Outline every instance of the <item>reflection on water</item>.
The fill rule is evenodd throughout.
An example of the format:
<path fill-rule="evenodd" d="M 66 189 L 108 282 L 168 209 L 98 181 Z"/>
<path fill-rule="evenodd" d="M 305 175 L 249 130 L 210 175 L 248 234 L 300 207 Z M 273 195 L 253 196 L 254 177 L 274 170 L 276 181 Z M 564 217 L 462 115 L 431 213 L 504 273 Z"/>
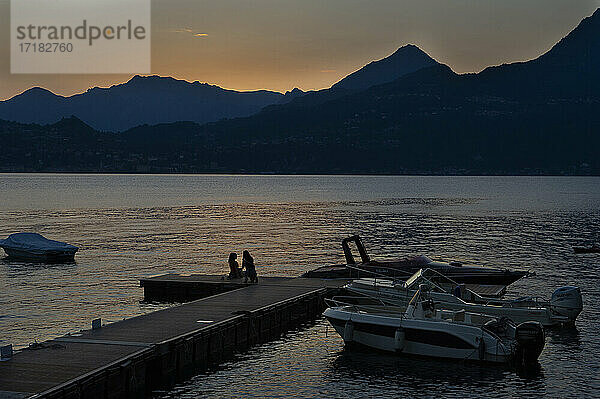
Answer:
<path fill-rule="evenodd" d="M 34 272 L 40 269 L 54 268 L 66 270 L 77 265 L 76 261 L 64 262 L 60 262 L 58 261 L 54 262 L 32 261 L 24 261 L 6 257 L 3 258 L 0 258 L 0 264 L 6 265 L 7 267 L 10 266 L 9 270 L 9 274 L 22 274 L 26 275 L 32 272 Z"/>
<path fill-rule="evenodd" d="M 248 352 L 234 362 L 185 384 L 167 395 L 171 397 L 341 397 L 388 397 L 390 393 L 411 396 L 479 396 L 484 397 L 593 395 L 598 387 L 600 340 L 596 328 L 600 315 L 600 255 L 573 255 L 572 246 L 600 241 L 600 178 L 472 178 L 398 177 L 132 176 L 30 176 L 0 175 L 0 238 L 18 231 L 32 231 L 81 247 L 74 264 L 52 265 L 21 263 L 0 259 L 0 340 L 20 346 L 89 327 L 93 318 L 115 321 L 172 305 L 142 302 L 139 277 L 167 272 L 227 274 L 227 254 L 249 249 L 255 257 L 259 275 L 295 275 L 324 264 L 343 262 L 340 239 L 359 232 L 374 259 L 419 253 L 441 259 L 537 271 L 537 276 L 519 281 L 509 287 L 511 296 L 534 294 L 549 298 L 554 289 L 564 285 L 579 285 L 584 297 L 584 309 L 574 330 L 549 330 L 538 373 L 524 375 L 493 367 L 374 355 L 346 350 L 332 329 L 326 337 L 324 322 Z"/>
<path fill-rule="evenodd" d="M 156 393 L 156 397 L 162 399 L 204 397 L 208 398 L 259 397 L 314 397 L 333 398 L 342 396 L 350 398 L 367 397 L 458 397 L 504 397 L 517 395 L 527 397 L 544 393 L 547 379 L 541 366 L 520 374 L 505 366 L 483 365 L 475 363 L 399 356 L 380 352 L 372 352 L 365 348 L 355 347 L 345 349 L 342 341 L 327 324 L 326 320 L 320 320 L 312 327 L 292 333 L 277 341 L 264 345 L 238 356 L 235 360 L 198 376 L 167 393 Z"/>
<path fill-rule="evenodd" d="M 568 349 L 572 350 L 576 350 L 581 347 L 582 342 L 580 333 L 578 329 L 574 326 L 565 326 L 561 328 L 553 328 L 545 330 L 546 336 L 546 340 L 548 344 L 553 345 L 564 345 Z"/>

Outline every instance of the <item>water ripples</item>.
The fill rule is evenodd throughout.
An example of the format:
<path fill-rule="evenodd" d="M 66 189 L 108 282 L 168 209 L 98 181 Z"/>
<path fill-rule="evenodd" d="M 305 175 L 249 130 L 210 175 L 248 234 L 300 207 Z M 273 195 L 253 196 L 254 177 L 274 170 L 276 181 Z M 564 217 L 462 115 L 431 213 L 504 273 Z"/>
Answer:
<path fill-rule="evenodd" d="M 545 198 L 543 210 L 532 205 L 538 197 L 530 194 L 524 206 L 515 206 L 515 194 L 500 196 L 494 191 L 472 190 L 463 195 L 440 194 L 454 188 L 442 178 L 437 195 L 430 182 L 419 197 L 406 188 L 388 187 L 394 179 L 375 179 L 380 189 L 362 180 L 359 186 L 375 191 L 343 195 L 306 177 L 260 181 L 297 184 L 296 191 L 286 187 L 281 199 L 224 203 L 200 199 L 175 201 L 171 207 L 162 202 L 162 191 L 139 190 L 140 201 L 157 204 L 105 207 L 100 204 L 114 186 L 93 188 L 105 192 L 96 207 L 89 199 L 77 206 L 48 210 L 10 208 L 0 209 L 0 238 L 17 231 L 34 231 L 81 247 L 74 264 L 48 265 L 0 261 L 0 341 L 22 346 L 88 327 L 96 316 L 111 322 L 164 308 L 170 304 L 144 303 L 138 281 L 139 277 L 166 272 L 227 274 L 227 254 L 249 249 L 255 257 L 259 275 L 298 275 L 317 266 L 344 262 L 340 240 L 351 234 L 361 234 L 373 259 L 421 253 L 433 258 L 536 271 L 537 277 L 522 280 L 510 286 L 511 296 L 533 294 L 549 297 L 554 289 L 565 284 L 581 286 L 585 307 L 577 322 L 577 330 L 550 331 L 538 372 L 525 376 L 506 370 L 458 363 L 413 359 L 345 350 L 341 339 L 323 321 L 239 356 L 237 360 L 183 384 L 162 397 L 169 398 L 206 397 L 356 397 L 423 396 L 428 397 L 597 396 L 600 342 L 596 329 L 600 313 L 600 257 L 596 255 L 573 255 L 572 246 L 600 241 L 600 194 L 585 192 L 587 185 L 566 181 L 585 201 L 574 205 L 563 198 L 550 208 L 551 199 Z M 173 189 L 165 178 L 157 178 L 176 194 L 186 192 L 181 186 Z M 116 185 L 116 193 L 128 189 L 125 177 L 116 177 L 122 186 Z M 301 201 L 307 192 L 321 192 L 319 199 Z M 393 192 L 407 192 L 408 196 L 391 196 Z M 336 184 L 333 178 L 326 177 L 326 184 Z M 280 193 L 270 186 L 263 191 Z M 238 185 L 246 180 L 232 177 Z M 133 183 L 146 181 L 132 176 Z M 220 179 L 210 176 L 212 185 Z M 249 192 L 263 192 L 254 186 Z M 520 181 L 514 187 L 527 187 Z M 69 186 L 61 182 L 59 190 Z"/>

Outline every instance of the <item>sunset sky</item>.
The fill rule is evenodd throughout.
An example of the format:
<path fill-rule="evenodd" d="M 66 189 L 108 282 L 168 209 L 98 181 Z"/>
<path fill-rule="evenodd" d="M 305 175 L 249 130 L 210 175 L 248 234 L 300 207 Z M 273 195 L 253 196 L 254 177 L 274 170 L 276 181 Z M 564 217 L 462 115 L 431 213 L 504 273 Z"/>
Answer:
<path fill-rule="evenodd" d="M 456 72 L 477 72 L 490 65 L 532 59 L 546 51 L 600 5 L 599 0 L 297 0 L 153 0 L 152 5 L 152 74 L 211 83 L 222 87 L 240 90 L 266 89 L 284 91 L 297 87 L 306 90 L 327 87 L 370 61 L 387 56 L 404 44 L 413 43 L 437 60 L 448 65 Z M 43 86 L 58 94 L 68 95 L 84 91 L 91 86 L 108 86 L 128 80 L 128 75 L 11 75 L 9 58 L 10 26 L 9 0 L 0 0 L 0 99 L 9 98 L 33 86 Z"/>

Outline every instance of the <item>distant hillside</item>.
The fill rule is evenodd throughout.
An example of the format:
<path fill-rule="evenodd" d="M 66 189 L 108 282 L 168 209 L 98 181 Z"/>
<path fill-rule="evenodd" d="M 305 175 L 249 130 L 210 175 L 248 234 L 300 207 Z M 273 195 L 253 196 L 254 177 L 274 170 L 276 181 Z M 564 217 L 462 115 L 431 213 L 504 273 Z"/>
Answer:
<path fill-rule="evenodd" d="M 68 97 L 59 96 L 40 88 L 33 88 L 6 101 L 0 101 L 0 119 L 43 124 L 53 123 L 64 117 L 74 115 L 97 129 L 107 131 L 119 131 L 143 124 L 154 124 L 181 121 L 192 121 L 198 123 L 204 123 L 232 117 L 247 116 L 257 112 L 266 105 L 277 103 L 284 97 L 281 93 L 265 91 L 241 92 L 223 89 L 217 86 L 196 82 L 192 83 L 167 77 L 150 76 L 146 77 L 136 76 L 127 82 L 107 88 L 93 88 L 84 93 Z"/>
<path fill-rule="evenodd" d="M 150 76 L 145 77 L 135 76 L 130 81 L 107 88 L 92 88 L 84 93 L 66 97 L 56 95 L 45 89 L 36 87 L 5 101 L 0 101 L 0 119 L 29 123 L 51 124 L 72 114 L 97 129 L 105 131 L 121 131 L 140 125 L 149 125 L 182 121 L 190 121 L 202 124 L 223 119 L 248 116 L 256 113 L 266 106 L 293 102 L 296 106 L 307 102 L 314 104 L 377 84 L 391 81 L 407 73 L 436 62 L 415 46 L 405 46 L 383 60 L 376 61 L 353 73 L 330 89 L 306 93 L 297 88 L 284 94 L 267 91 L 239 92 L 204 83 L 183 81 L 168 77 Z"/>
<path fill-rule="evenodd" d="M 596 11 L 547 53 L 532 61 L 489 68 L 478 74 L 458 75 L 446 66 L 437 64 L 406 75 L 394 81 L 312 104 L 302 97 L 286 105 L 267 108 L 257 115 L 203 126 L 203 135 L 237 141 L 264 153 L 267 149 L 251 143 L 271 143 L 271 148 L 278 146 L 293 153 L 272 151 L 269 155 L 279 161 L 263 156 L 259 160 L 249 159 L 247 148 L 232 155 L 241 165 L 251 165 L 257 169 L 274 167 L 268 164 L 280 164 L 297 171 L 322 170 L 340 173 L 359 172 L 402 173 L 527 173 L 577 174 L 600 173 L 600 159 L 596 155 L 600 140 L 600 11 Z M 304 102 L 302 107 L 297 106 L 298 101 Z"/>
<path fill-rule="evenodd" d="M 76 137 L 90 136 L 89 145 L 72 145 L 74 132 L 67 128 L 62 134 L 56 126 L 19 125 L 0 130 L 0 141 L 12 143 L 0 152 L 0 169 L 6 171 L 14 170 L 35 171 L 71 170 L 167 172 L 308 173 L 447 174 L 539 174 L 600 175 L 600 84 L 600 11 L 596 11 L 549 51 L 535 60 L 489 68 L 478 74 L 457 75 L 448 67 L 437 63 L 405 75 L 391 82 L 377 85 L 361 90 L 338 88 L 300 95 L 288 103 L 269 107 L 252 116 L 204 124 L 184 123 L 141 126 L 116 135 L 89 132 Z M 37 143 L 46 130 L 54 136 L 48 145 L 41 146 Z M 81 123 L 72 119 L 66 125 L 76 127 Z M 89 130 L 81 125 L 77 131 Z"/>
<path fill-rule="evenodd" d="M 487 94 L 519 99 L 579 99 L 596 98 L 600 97 L 600 8 L 593 15 L 583 20 L 573 31 L 554 46 L 551 50 L 534 60 L 527 62 L 508 64 L 488 68 L 477 75 L 470 77 L 470 90 L 475 93 Z"/>
<path fill-rule="evenodd" d="M 355 93 L 362 91 L 373 86 L 391 82 L 415 71 L 438 64 L 438 63 L 417 47 L 413 45 L 405 45 L 386 58 L 372 62 L 351 74 L 335 84 L 331 88 L 307 92 L 295 90 L 286 93 L 286 98 L 277 105 L 269 106 L 264 110 L 270 111 L 279 109 L 279 105 L 294 107 L 308 107 L 315 106 Z"/>

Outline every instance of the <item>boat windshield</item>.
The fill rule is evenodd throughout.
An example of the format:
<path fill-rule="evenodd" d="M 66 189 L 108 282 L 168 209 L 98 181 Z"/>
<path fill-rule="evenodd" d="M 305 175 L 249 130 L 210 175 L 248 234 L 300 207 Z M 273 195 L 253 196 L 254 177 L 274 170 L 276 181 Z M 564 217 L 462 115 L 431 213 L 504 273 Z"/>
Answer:
<path fill-rule="evenodd" d="M 418 282 L 422 276 L 423 270 L 424 269 L 420 269 L 420 270 L 413 274 L 410 278 L 406 280 L 404 284 L 405 288 L 409 289 L 414 286 L 418 287 Z M 417 284 L 414 283 L 417 282 Z"/>
<path fill-rule="evenodd" d="M 424 284 L 429 287 L 430 290 L 441 292 L 451 292 L 453 288 L 459 284 L 449 278 L 432 269 L 421 269 L 408 279 L 405 283 L 404 288 L 410 290 L 418 290 L 420 285 Z"/>
<path fill-rule="evenodd" d="M 487 301 L 477 293 L 466 287 L 466 285 L 458 283 L 448 277 L 433 269 L 421 269 L 404 282 L 404 289 L 408 291 L 418 291 L 422 285 L 426 287 L 428 291 L 455 295 L 455 291 L 456 287 L 461 287 L 462 298 L 470 298 L 470 301 L 479 302 Z"/>

